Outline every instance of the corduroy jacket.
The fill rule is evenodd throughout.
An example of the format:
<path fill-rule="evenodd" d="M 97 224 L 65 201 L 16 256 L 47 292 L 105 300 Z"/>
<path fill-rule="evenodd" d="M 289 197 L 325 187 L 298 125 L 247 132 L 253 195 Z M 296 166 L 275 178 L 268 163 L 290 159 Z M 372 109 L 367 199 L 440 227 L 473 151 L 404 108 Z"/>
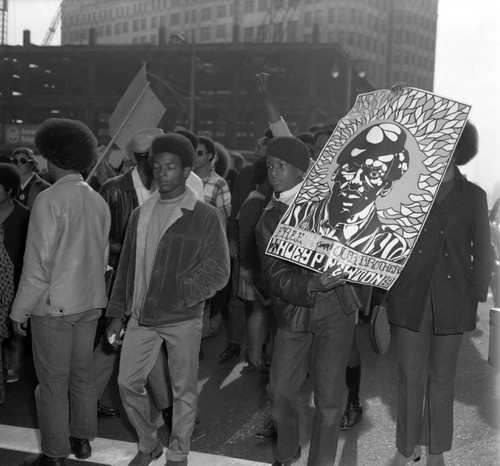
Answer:
<path fill-rule="evenodd" d="M 138 303 L 139 325 L 151 326 L 171 324 L 200 318 L 203 311 L 203 303 L 226 285 L 229 278 L 229 250 L 225 233 L 218 209 L 198 200 L 194 191 L 186 186 L 187 194 L 168 220 L 158 244 L 149 281 L 143 301 Z M 133 212 L 128 223 L 126 235 L 110 300 L 106 313 L 107 317 L 125 319 L 133 313 L 136 264 L 142 257 L 148 222 L 160 195 L 157 191 L 141 206 Z"/>
<path fill-rule="evenodd" d="M 426 298 L 430 292 L 432 297 L 434 332 L 438 334 L 453 334 L 474 330 L 476 326 L 476 314 L 478 303 L 486 301 L 493 263 L 493 252 L 491 244 L 486 194 L 481 188 L 467 180 L 458 172 L 451 190 L 441 202 L 434 202 L 423 229 L 401 274 L 389 292 L 388 299 L 388 312 L 389 320 L 392 324 L 416 331 L 420 329 L 424 313 Z"/>
<path fill-rule="evenodd" d="M 301 332 L 308 331 L 314 318 L 314 310 L 318 296 L 318 292 L 308 292 L 307 287 L 309 281 L 316 273 L 285 260 L 272 257 L 265 254 L 266 247 L 280 220 L 288 208 L 286 204 L 272 199 L 265 209 L 256 228 L 256 236 L 263 270 L 268 281 L 272 297 L 272 308 L 277 320 L 277 328 L 292 332 Z M 336 294 L 344 312 L 348 314 L 359 310 L 359 301 L 353 286 L 346 284 L 320 294 L 325 295 L 332 294 L 332 312 L 335 312 L 334 306 Z M 324 303 L 326 299 L 320 299 Z"/>

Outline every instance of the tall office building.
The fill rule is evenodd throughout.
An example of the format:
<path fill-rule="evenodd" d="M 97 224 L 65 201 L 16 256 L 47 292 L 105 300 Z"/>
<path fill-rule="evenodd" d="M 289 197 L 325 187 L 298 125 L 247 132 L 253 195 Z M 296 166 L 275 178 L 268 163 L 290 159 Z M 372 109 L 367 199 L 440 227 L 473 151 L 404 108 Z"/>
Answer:
<path fill-rule="evenodd" d="M 62 21 L 62 44 L 87 44 L 92 28 L 98 44 L 156 44 L 169 40 L 169 36 L 182 35 L 187 41 L 199 43 L 256 42 L 301 42 L 338 43 L 355 62 L 357 70 L 364 73 L 378 87 L 387 87 L 400 80 L 414 87 L 432 90 L 434 69 L 438 0 L 177 0 L 65 0 L 67 4 Z"/>

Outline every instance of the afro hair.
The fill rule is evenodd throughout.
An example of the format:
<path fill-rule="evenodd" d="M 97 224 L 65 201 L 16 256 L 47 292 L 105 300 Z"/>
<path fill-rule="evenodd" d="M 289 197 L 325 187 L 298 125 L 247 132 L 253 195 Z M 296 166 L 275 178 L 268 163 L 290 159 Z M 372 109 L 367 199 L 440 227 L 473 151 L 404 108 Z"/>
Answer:
<path fill-rule="evenodd" d="M 263 184 L 268 178 L 267 163 L 267 159 L 264 157 L 258 159 L 254 162 L 252 167 L 253 169 L 253 178 L 254 184 L 259 185 Z"/>
<path fill-rule="evenodd" d="M 189 139 L 195 151 L 197 150 L 199 140 L 197 136 L 192 132 L 186 129 L 176 129 L 174 132 L 182 135 Z"/>
<path fill-rule="evenodd" d="M 20 175 L 13 165 L 9 163 L 0 163 L 0 184 L 13 200 L 17 195 L 21 186 L 21 180 Z"/>
<path fill-rule="evenodd" d="M 454 165 L 461 166 L 465 165 L 475 157 L 478 151 L 478 133 L 476 127 L 469 121 L 467 121 L 464 127 L 456 146 L 453 157 Z"/>
<path fill-rule="evenodd" d="M 314 137 L 312 133 L 308 132 L 301 132 L 296 135 L 296 139 L 297 138 L 303 142 L 305 144 L 314 144 Z"/>
<path fill-rule="evenodd" d="M 198 139 L 199 144 L 203 144 L 205 147 L 207 153 L 212 154 L 211 160 L 212 162 L 217 154 L 217 151 L 214 143 L 212 139 L 206 136 L 199 136 Z"/>
<path fill-rule="evenodd" d="M 97 157 L 97 141 L 90 129 L 82 121 L 60 118 L 51 118 L 46 120 L 38 127 L 35 137 L 35 142 L 38 149 L 43 157 L 56 166 L 62 169 L 78 172 L 83 172 L 91 167 L 94 163 Z"/>

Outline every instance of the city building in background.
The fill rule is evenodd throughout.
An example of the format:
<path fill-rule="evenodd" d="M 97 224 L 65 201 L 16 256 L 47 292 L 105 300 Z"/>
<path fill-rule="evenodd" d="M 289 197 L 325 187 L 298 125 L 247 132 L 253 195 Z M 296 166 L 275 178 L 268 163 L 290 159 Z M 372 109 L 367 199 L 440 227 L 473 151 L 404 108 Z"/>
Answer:
<path fill-rule="evenodd" d="M 350 110 L 357 94 L 375 90 L 372 84 L 363 73 L 358 72 L 347 54 L 334 44 L 233 44 L 195 44 L 173 42 L 160 46 L 144 44 L 130 45 L 65 45 L 54 47 L 29 45 L 29 37 L 25 37 L 26 46 L 1 46 L 0 115 L 0 155 L 8 155 L 16 145 L 33 146 L 33 132 L 44 119 L 55 116 L 82 120 L 93 130 L 102 144 L 109 142 L 109 118 L 130 82 L 146 61 L 149 84 L 167 110 L 159 126 L 167 132 L 177 126 L 192 127 L 198 132 L 206 132 L 230 149 L 253 150 L 257 140 L 268 126 L 268 116 L 255 79 L 256 73 L 264 71 L 271 75 L 271 86 L 276 103 L 292 132 L 306 131 L 311 124 L 340 119 Z"/>
<path fill-rule="evenodd" d="M 87 44 L 94 29 L 98 44 L 157 44 L 173 35 L 182 35 L 187 42 L 194 43 L 335 43 L 342 47 L 377 87 L 389 87 L 396 82 L 405 82 L 409 85 L 432 91 L 433 83 L 437 22 L 437 0 L 186 0 L 65 0 L 66 6 L 62 19 L 61 44 Z"/>

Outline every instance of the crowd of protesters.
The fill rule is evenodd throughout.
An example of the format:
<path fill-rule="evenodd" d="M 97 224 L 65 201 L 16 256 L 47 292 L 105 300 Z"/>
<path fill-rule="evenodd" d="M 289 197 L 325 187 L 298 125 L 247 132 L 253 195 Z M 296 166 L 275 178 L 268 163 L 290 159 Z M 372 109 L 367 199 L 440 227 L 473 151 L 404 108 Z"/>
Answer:
<path fill-rule="evenodd" d="M 16 148 L 7 163 L 0 163 L 0 403 L 5 401 L 4 383 L 17 383 L 23 358 L 24 336 L 30 340 L 38 383 L 36 397 L 42 454 L 26 459 L 23 465 L 63 465 L 70 453 L 83 460 L 92 456 L 90 441 L 96 437 L 97 418 L 120 416 L 118 407 L 100 403 L 103 392 L 118 366 L 118 388 L 125 412 L 139 439 L 138 452 L 128 465 L 146 466 L 166 452 L 166 466 L 187 466 L 191 437 L 196 424 L 198 367 L 203 355 L 202 340 L 225 330 L 225 345 L 219 356 L 220 363 L 243 357 L 246 363 L 245 371 L 269 374 L 270 422 L 255 436 L 276 442 L 273 466 L 292 465 L 301 455 L 297 401 L 304 379 L 311 377 L 315 401 L 308 466 L 334 466 L 339 430 L 352 428 L 360 422 L 363 410 L 360 403 L 361 365 L 355 334 L 359 311 L 369 311 L 382 295 L 398 337 L 398 402 L 396 451 L 388 464 L 395 466 L 418 462 L 425 447 L 427 465 L 441 465 L 452 445 L 454 380 L 462 334 L 475 329 L 477 303 L 486 300 L 493 264 L 485 191 L 467 180 L 457 168 L 476 156 L 478 135 L 472 123 L 467 122 L 424 227 L 400 278 L 388 294 L 346 283 L 345 274 L 318 273 L 265 254 L 270 237 L 299 190 L 304 177 L 335 129 L 335 122 L 327 121 L 293 136 L 273 103 L 266 74 L 260 73 L 256 79 L 271 123 L 256 143 L 253 165 L 212 139 L 178 127 L 170 131 L 147 127 L 131 137 L 121 166 L 113 170 L 105 156 L 88 182 L 84 180 L 100 156 L 95 137 L 83 123 L 65 119 L 48 119 L 36 132 L 36 147 L 48 163 L 44 180 L 38 173 L 36 156 L 30 148 Z M 156 431 L 165 423 L 169 434 L 168 445 L 162 445 Z"/>

